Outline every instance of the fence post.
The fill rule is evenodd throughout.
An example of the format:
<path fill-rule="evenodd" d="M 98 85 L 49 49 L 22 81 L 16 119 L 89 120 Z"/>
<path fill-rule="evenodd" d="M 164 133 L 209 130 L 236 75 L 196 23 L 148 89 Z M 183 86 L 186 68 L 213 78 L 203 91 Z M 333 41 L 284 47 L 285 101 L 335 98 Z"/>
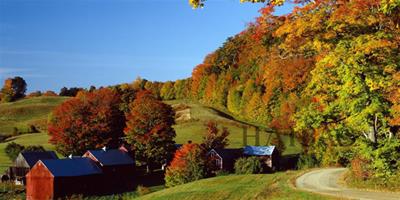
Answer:
<path fill-rule="evenodd" d="M 243 126 L 243 146 L 247 146 L 247 126 Z"/>
<path fill-rule="evenodd" d="M 260 140 L 259 136 L 260 134 L 259 133 L 260 131 L 258 127 L 256 127 L 255 130 L 255 145 L 258 146 L 260 145 Z"/>

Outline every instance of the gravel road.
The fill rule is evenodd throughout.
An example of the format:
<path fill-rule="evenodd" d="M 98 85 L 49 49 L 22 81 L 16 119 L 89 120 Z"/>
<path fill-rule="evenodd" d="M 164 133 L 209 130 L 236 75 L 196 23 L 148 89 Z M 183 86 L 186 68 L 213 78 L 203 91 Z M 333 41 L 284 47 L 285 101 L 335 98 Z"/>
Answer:
<path fill-rule="evenodd" d="M 321 169 L 312 171 L 305 174 L 299 177 L 296 181 L 296 187 L 300 189 L 322 194 L 334 196 L 341 198 L 348 199 L 373 200 L 400 200 L 400 193 L 380 192 L 359 190 L 355 189 L 347 188 L 338 184 L 338 180 L 341 176 L 348 169 L 344 168 L 330 168 L 326 169 Z"/>

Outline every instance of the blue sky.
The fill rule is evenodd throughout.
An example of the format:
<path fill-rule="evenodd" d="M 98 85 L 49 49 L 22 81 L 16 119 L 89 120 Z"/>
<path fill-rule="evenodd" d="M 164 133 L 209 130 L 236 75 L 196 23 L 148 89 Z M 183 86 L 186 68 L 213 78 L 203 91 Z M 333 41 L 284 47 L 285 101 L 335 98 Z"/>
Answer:
<path fill-rule="evenodd" d="M 189 77 L 194 66 L 202 62 L 204 56 L 221 46 L 227 37 L 235 35 L 245 28 L 246 24 L 254 20 L 263 4 L 240 4 L 238 0 L 208 0 L 205 9 L 193 10 L 186 0 L 32 0 L 0 0 L 0 86 L 6 77 L 21 76 L 28 82 L 28 91 L 44 90 L 53 90 L 57 92 L 62 86 L 73 87 L 106 86 L 120 83 L 131 82 L 138 76 L 151 80 L 165 81 Z M 289 8 L 283 7 L 277 13 L 287 12 Z"/>

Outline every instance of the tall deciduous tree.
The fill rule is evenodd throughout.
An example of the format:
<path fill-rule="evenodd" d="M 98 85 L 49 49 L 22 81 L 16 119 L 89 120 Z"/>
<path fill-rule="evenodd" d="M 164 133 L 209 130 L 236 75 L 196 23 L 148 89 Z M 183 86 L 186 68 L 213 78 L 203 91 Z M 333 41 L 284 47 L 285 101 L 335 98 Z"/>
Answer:
<path fill-rule="evenodd" d="M 127 116 L 127 125 L 125 132 L 128 143 L 133 145 L 136 155 L 136 159 L 146 163 L 149 168 L 154 164 L 161 164 L 172 157 L 175 142 L 174 141 L 176 134 L 172 126 L 175 124 L 175 114 L 172 107 L 155 98 L 151 92 L 143 90 L 137 93 L 136 98 L 130 106 L 130 111 Z"/>
<path fill-rule="evenodd" d="M 206 152 L 210 151 L 212 149 L 216 149 L 225 148 L 228 144 L 229 142 L 228 137 L 230 133 L 226 127 L 223 127 L 221 133 L 218 129 L 217 123 L 213 121 L 209 121 L 206 125 L 207 131 L 203 138 L 203 141 L 201 145 L 205 151 Z"/>
<path fill-rule="evenodd" d="M 1 98 L 3 102 L 8 102 L 17 100 L 21 98 L 25 97 L 25 93 L 27 88 L 27 85 L 25 81 L 22 77 L 17 76 L 17 77 L 5 79 L 4 85 L 1 91 Z"/>
<path fill-rule="evenodd" d="M 58 152 L 64 155 L 74 154 L 75 155 L 80 155 L 89 149 L 94 149 L 101 148 L 105 146 L 111 147 L 115 147 L 119 144 L 121 139 L 124 135 L 123 130 L 125 126 L 125 118 L 123 113 L 119 108 L 121 101 L 119 95 L 111 90 L 105 88 L 89 93 L 83 93 L 80 97 L 76 97 L 68 100 L 63 103 L 54 110 L 49 121 L 48 130 L 50 137 L 50 143 L 55 145 Z"/>
<path fill-rule="evenodd" d="M 160 91 L 161 98 L 164 100 L 171 100 L 175 98 L 175 96 L 174 83 L 171 81 L 166 81 L 168 82 L 164 83 Z"/>

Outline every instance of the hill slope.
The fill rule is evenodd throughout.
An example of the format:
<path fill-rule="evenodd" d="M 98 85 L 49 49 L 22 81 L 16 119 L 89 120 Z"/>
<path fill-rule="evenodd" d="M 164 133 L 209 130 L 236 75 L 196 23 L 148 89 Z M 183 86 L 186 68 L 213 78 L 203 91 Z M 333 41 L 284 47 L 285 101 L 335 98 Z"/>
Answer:
<path fill-rule="evenodd" d="M 296 176 L 297 172 L 290 171 L 285 173 L 282 172 L 273 174 L 243 175 L 235 175 L 223 176 L 201 180 L 152 193 L 138 198 L 141 200 L 172 200 L 179 199 L 183 200 L 188 199 L 192 200 L 209 199 L 217 200 L 220 199 L 228 199 L 232 200 L 239 199 L 243 200 L 248 199 L 307 199 L 311 200 L 324 199 L 331 199 L 331 198 L 293 189 L 288 185 L 291 178 Z"/>
<path fill-rule="evenodd" d="M 18 130 L 24 132 L 28 129 L 29 125 L 34 125 L 39 128 L 43 127 L 47 121 L 48 115 L 54 107 L 65 101 L 69 97 L 37 97 L 33 98 L 25 99 L 14 102 L 8 103 L 4 103 L 0 104 L 0 135 L 11 135 L 15 126 Z"/>
<path fill-rule="evenodd" d="M 29 134 L 25 134 L 14 137 L 8 138 L 6 142 L 0 143 L 0 174 L 13 162 L 6 156 L 4 149 L 9 142 L 15 142 L 24 146 L 33 145 L 41 145 L 45 148 L 51 150 L 55 148 L 48 143 L 48 136 L 45 130 L 48 117 L 53 108 L 65 101 L 69 97 L 34 97 L 36 98 L 31 98 L 9 103 L 4 103 L 0 104 L 0 135 L 11 135 L 15 126 L 22 134 L 28 129 L 29 125 L 33 125 L 39 129 L 40 133 Z"/>
<path fill-rule="evenodd" d="M 247 142 L 248 145 L 255 145 L 255 139 L 253 136 L 255 135 L 255 125 L 250 124 L 236 119 L 228 113 L 223 112 L 210 107 L 188 101 L 178 100 L 168 101 L 166 102 L 173 106 L 177 112 L 185 111 L 185 120 L 177 120 L 177 125 L 174 126 L 177 134 L 176 143 L 185 143 L 189 140 L 196 142 L 201 142 L 203 136 L 206 130 L 205 124 L 210 120 L 216 121 L 220 127 L 227 127 L 230 133 L 229 140 L 230 146 L 235 148 L 243 146 L 243 127 L 249 127 L 247 130 L 248 137 Z M 296 140 L 292 139 L 287 135 L 282 135 L 280 136 L 286 147 L 284 154 L 288 154 L 299 153 L 301 149 L 301 145 Z M 260 131 L 260 138 L 259 145 L 269 145 L 273 139 L 277 136 L 276 133 Z"/>
<path fill-rule="evenodd" d="M 12 163 L 13 162 L 9 159 L 5 153 L 5 148 L 9 142 L 14 142 L 25 146 L 32 145 L 40 145 L 44 147 L 45 149 L 50 150 L 54 150 L 54 146 L 48 143 L 48 137 L 47 133 L 35 133 L 33 134 L 25 134 L 18 136 L 10 138 L 5 142 L 4 143 L 0 143 L 0 174 L 2 174 L 4 170 L 6 170 Z"/>

